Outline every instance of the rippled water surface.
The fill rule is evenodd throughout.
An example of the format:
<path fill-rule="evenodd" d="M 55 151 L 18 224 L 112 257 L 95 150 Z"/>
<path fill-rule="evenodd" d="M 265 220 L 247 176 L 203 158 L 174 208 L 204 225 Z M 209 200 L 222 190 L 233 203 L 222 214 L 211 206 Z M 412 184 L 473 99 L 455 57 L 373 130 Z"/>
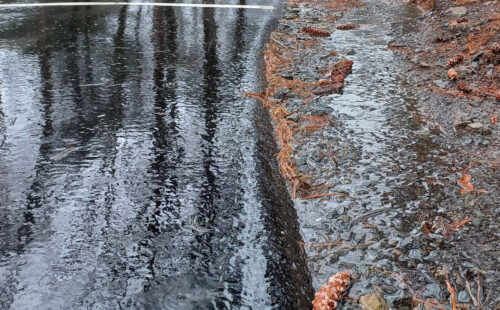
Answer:
<path fill-rule="evenodd" d="M 259 86 L 258 71 L 260 50 L 276 14 L 268 10 L 120 7 L 4 9 L 0 16 L 0 293 L 0 309 L 184 309 L 269 307 L 309 303 L 311 288 L 304 261 L 296 241 L 300 239 L 294 209 L 270 161 L 274 146 L 268 119 L 258 103 L 241 97 L 239 90 L 254 90 Z"/>

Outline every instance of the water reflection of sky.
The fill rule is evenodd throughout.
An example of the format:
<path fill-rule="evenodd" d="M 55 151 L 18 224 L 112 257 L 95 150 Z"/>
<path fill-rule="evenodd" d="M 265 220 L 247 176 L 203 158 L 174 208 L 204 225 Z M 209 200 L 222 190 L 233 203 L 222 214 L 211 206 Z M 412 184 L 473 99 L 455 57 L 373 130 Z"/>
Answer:
<path fill-rule="evenodd" d="M 76 308 L 97 305 L 105 309 L 128 305 L 137 308 L 207 307 L 222 308 L 232 305 L 269 306 L 274 291 L 282 285 L 269 278 L 271 252 L 262 233 L 265 229 L 261 212 L 263 199 L 256 170 L 259 163 L 256 151 L 257 136 L 254 116 L 258 103 L 242 98 L 237 91 L 256 88 L 258 79 L 256 71 L 261 35 L 271 17 L 270 12 L 249 10 L 215 10 L 133 7 L 81 7 L 69 9 L 47 8 L 8 11 L 0 20 L 0 76 L 0 143 L 5 140 L 0 150 L 0 216 L 5 224 L 0 230 L 0 282 L 4 288 L 0 296 L 0 305 L 15 308 Z M 53 157 L 71 147 L 68 153 L 58 161 Z M 308 300 L 299 294 L 293 298 Z"/>

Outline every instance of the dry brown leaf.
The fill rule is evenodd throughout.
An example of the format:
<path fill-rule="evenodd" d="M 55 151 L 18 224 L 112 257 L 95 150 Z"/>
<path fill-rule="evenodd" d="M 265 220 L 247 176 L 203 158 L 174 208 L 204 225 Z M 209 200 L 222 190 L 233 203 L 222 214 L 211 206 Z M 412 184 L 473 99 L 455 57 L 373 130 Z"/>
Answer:
<path fill-rule="evenodd" d="M 463 194 L 469 193 L 474 191 L 475 190 L 475 186 L 471 183 L 471 177 L 469 174 L 465 174 L 458 180 L 458 184 L 462 187 L 460 193 Z"/>
<path fill-rule="evenodd" d="M 447 225 L 449 231 L 455 231 L 459 229 L 466 224 L 472 222 L 472 219 L 468 218 L 465 219 L 460 221 L 459 221 L 451 223 Z"/>
<path fill-rule="evenodd" d="M 493 113 L 490 118 L 490 122 L 491 124 L 496 126 L 497 124 L 498 126 L 498 115 L 497 113 Z"/>
<path fill-rule="evenodd" d="M 481 193 L 486 193 L 486 190 L 482 189 L 480 189 L 476 190 L 475 186 L 472 184 L 471 179 L 471 175 L 464 173 L 461 178 L 457 181 L 458 185 L 460 185 L 461 189 L 460 193 L 462 194 L 466 194 L 474 192 Z"/>

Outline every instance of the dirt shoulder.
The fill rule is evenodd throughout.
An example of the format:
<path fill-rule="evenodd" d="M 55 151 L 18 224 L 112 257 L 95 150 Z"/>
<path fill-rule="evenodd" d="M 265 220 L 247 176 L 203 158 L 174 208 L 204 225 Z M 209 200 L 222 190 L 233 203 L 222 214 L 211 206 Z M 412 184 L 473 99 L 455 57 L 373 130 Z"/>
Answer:
<path fill-rule="evenodd" d="M 430 10 L 419 10 L 414 4 L 389 2 L 381 0 L 341 1 L 290 1 L 286 4 L 278 29 L 272 33 L 264 54 L 268 86 L 264 94 L 247 94 L 263 101 L 272 118 L 280 151 L 277 155 L 282 176 L 289 182 L 291 194 L 295 199 L 302 234 L 315 289 L 319 289 L 332 275 L 344 269 L 357 276 L 348 293 L 353 298 L 375 294 L 371 307 L 375 307 L 383 297 L 391 308 L 402 309 L 425 305 L 443 309 L 494 309 L 500 305 L 497 288 L 500 284 L 499 257 L 500 233 L 497 219 L 499 215 L 498 113 L 500 73 L 498 48 L 500 19 L 498 2 L 473 2 L 461 5 L 450 2 L 425 3 Z M 342 309 L 360 309 L 356 301 L 342 301 Z"/>

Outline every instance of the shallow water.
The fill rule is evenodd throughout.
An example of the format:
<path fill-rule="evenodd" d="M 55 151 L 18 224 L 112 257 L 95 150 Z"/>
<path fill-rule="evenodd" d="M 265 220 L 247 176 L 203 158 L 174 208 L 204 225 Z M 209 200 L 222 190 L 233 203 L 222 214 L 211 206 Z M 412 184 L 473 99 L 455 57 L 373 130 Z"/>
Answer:
<path fill-rule="evenodd" d="M 420 284 L 437 282 L 426 268 L 425 261 L 432 260 L 421 238 L 423 233 L 420 224 L 421 216 L 427 206 L 436 203 L 433 193 L 432 179 L 449 179 L 450 167 L 445 158 L 449 148 L 434 144 L 430 138 L 430 129 L 421 124 L 416 106 L 419 99 L 405 83 L 406 75 L 412 73 L 404 60 L 388 49 L 389 43 L 401 35 L 415 31 L 416 19 L 421 13 L 415 7 L 383 1 L 364 1 L 365 7 L 348 12 L 338 23 L 351 23 L 361 25 L 358 29 L 347 31 L 334 31 L 327 41 L 327 48 L 354 62 L 352 74 L 348 75 L 342 94 L 336 94 L 312 100 L 308 105 L 326 107 L 336 117 L 334 126 L 322 129 L 318 134 L 303 137 L 304 144 L 300 146 L 297 158 L 301 172 L 313 176 L 316 184 L 335 184 L 331 192 L 348 192 L 352 198 L 334 198 L 315 200 L 296 200 L 303 236 L 310 243 L 321 243 L 343 240 L 346 245 L 333 248 L 308 249 L 308 253 L 315 289 L 319 288 L 333 274 L 341 270 L 347 270 L 362 277 L 352 286 L 350 296 L 358 296 L 381 289 L 389 302 L 397 308 L 397 303 L 406 296 L 395 280 L 382 272 L 401 272 L 418 280 Z M 438 285 L 435 296 L 425 296 L 445 299 Z M 344 308 L 357 308 L 346 302 Z"/>
<path fill-rule="evenodd" d="M 275 150 L 268 118 L 259 103 L 240 96 L 239 90 L 256 91 L 259 86 L 260 51 L 276 14 L 267 10 L 115 7 L 4 9 L 0 16 L 0 255 L 0 309 L 159 309 L 266 308 L 308 304 L 312 292 L 305 262 L 296 241 L 300 239 L 295 211 L 271 160 Z"/>

